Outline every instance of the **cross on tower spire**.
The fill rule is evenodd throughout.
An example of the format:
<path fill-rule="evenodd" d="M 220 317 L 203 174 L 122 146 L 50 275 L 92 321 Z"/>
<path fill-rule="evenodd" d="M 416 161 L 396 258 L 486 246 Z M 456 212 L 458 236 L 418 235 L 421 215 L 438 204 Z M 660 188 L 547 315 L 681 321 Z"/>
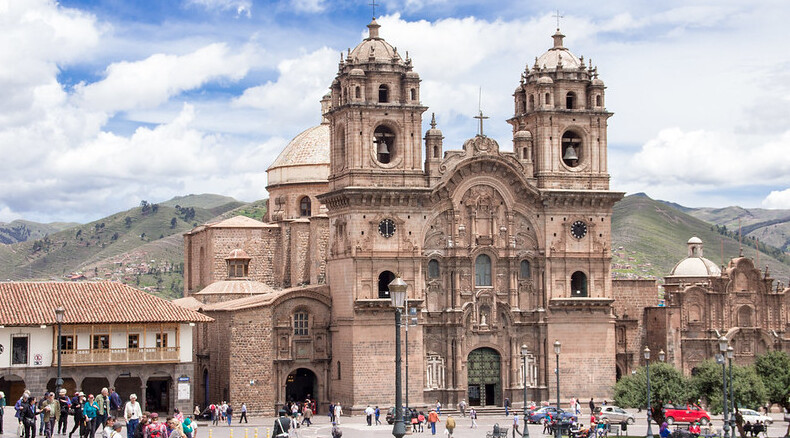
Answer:
<path fill-rule="evenodd" d="M 483 120 L 489 118 L 488 116 L 484 116 L 482 112 L 481 106 L 482 98 L 482 88 L 480 88 L 479 91 L 479 102 L 478 106 L 479 114 L 480 115 L 472 117 L 479 120 L 479 136 L 484 136 L 483 129 Z"/>
<path fill-rule="evenodd" d="M 555 17 L 557 21 L 557 30 L 559 30 L 560 26 L 560 19 L 565 17 L 562 15 L 560 15 L 560 11 L 558 9 L 553 17 Z"/>
<path fill-rule="evenodd" d="M 371 3 L 369 4 L 372 8 L 372 16 L 375 20 L 376 14 L 375 12 L 377 4 L 376 1 L 377 0 L 371 0 Z"/>

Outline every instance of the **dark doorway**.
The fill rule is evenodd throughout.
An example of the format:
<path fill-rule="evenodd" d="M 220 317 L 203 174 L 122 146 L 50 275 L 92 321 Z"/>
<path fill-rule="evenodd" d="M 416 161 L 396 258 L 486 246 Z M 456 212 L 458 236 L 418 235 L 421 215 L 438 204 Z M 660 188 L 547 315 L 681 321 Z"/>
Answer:
<path fill-rule="evenodd" d="M 77 388 L 76 382 L 71 378 L 63 378 L 63 383 L 62 387 L 67 390 L 67 394 L 71 395 L 75 393 Z M 51 392 L 55 392 L 56 388 L 56 378 L 50 378 L 47 384 L 47 390 Z"/>
<path fill-rule="evenodd" d="M 469 353 L 467 363 L 467 380 L 470 403 L 473 406 L 471 393 L 473 386 L 477 394 L 477 406 L 492 405 L 500 405 L 502 389 L 501 380 L 501 359 L 499 354 L 496 350 L 489 348 L 479 348 Z"/>
<path fill-rule="evenodd" d="M 124 402 L 128 401 L 130 394 L 136 394 L 141 405 L 145 400 L 142 399 L 141 390 L 142 392 L 142 380 L 138 377 L 118 377 L 114 383 L 116 391 Z"/>
<path fill-rule="evenodd" d="M 91 394 L 95 396 L 101 393 L 101 388 L 109 388 L 109 382 L 106 378 L 100 377 L 88 377 L 83 380 L 81 389 L 86 395 Z"/>
<path fill-rule="evenodd" d="M 7 404 L 12 405 L 21 397 L 25 389 L 25 382 L 21 377 L 14 375 L 7 375 L 0 378 L 0 391 L 4 392 Z"/>
<path fill-rule="evenodd" d="M 164 412 L 169 413 L 171 410 L 169 405 L 170 397 L 170 389 L 172 381 L 171 377 L 151 377 L 146 384 L 146 401 L 145 410 L 153 412 Z"/>
<path fill-rule="evenodd" d="M 489 405 L 493 405 L 497 404 L 496 401 L 496 384 L 486 384 L 485 387 L 486 403 L 484 404 Z"/>
<path fill-rule="evenodd" d="M 470 406 L 481 406 L 480 389 L 480 385 L 468 385 L 468 397 Z"/>
<path fill-rule="evenodd" d="M 207 369 L 203 371 L 204 398 L 204 408 L 209 406 L 210 402 L 209 381 L 209 374 Z"/>
<path fill-rule="evenodd" d="M 304 368 L 298 368 L 298 369 L 289 374 L 286 380 L 285 392 L 286 394 L 286 401 L 303 401 L 309 397 L 312 400 L 317 400 L 317 377 L 311 370 Z"/>

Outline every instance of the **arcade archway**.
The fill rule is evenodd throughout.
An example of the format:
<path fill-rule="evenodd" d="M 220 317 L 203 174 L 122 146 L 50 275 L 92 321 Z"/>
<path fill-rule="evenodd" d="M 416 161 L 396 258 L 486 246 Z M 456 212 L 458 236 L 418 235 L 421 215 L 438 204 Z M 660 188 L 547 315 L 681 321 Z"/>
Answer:
<path fill-rule="evenodd" d="M 317 378 L 314 372 L 305 368 L 298 368 L 289 374 L 286 379 L 285 390 L 285 401 L 303 401 L 308 397 L 313 400 L 317 398 L 318 389 Z"/>
<path fill-rule="evenodd" d="M 501 358 L 499 354 L 496 350 L 489 348 L 478 348 L 469 353 L 467 361 L 467 395 L 470 406 L 500 405 L 502 394 L 501 369 Z"/>

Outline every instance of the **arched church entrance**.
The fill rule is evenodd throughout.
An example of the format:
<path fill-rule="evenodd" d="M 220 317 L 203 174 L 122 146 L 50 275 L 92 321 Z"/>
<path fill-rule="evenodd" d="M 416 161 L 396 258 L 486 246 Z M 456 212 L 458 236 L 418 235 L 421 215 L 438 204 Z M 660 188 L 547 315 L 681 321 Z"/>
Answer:
<path fill-rule="evenodd" d="M 498 352 L 493 349 L 484 347 L 476 349 L 469 353 L 467 361 L 467 368 L 468 400 L 470 406 L 501 405 L 502 386 L 501 379 L 501 358 Z"/>
<path fill-rule="evenodd" d="M 309 397 L 312 400 L 316 400 L 318 389 L 317 378 L 314 372 L 305 368 L 298 368 L 292 372 L 287 376 L 285 388 L 286 401 L 303 401 Z"/>

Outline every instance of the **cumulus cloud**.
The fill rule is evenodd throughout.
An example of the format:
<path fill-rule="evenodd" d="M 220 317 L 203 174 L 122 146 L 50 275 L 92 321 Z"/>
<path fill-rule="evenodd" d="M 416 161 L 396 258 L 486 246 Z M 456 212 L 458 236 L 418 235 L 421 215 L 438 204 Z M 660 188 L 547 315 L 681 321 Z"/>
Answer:
<path fill-rule="evenodd" d="M 296 127 L 306 128 L 317 124 L 320 119 L 320 100 L 327 92 L 336 71 L 338 52 L 326 47 L 280 62 L 277 68 L 278 76 L 276 80 L 269 81 L 261 85 L 246 89 L 234 102 L 234 106 L 239 107 L 255 108 L 263 112 L 262 121 L 271 132 Z"/>
<path fill-rule="evenodd" d="M 326 9 L 326 4 L 325 0 L 290 0 L 290 4 L 292 8 L 299 12 L 314 13 L 321 12 Z"/>
<path fill-rule="evenodd" d="M 773 191 L 762 201 L 762 205 L 764 208 L 775 209 L 790 209 L 790 188 L 784 190 L 778 191 Z"/>
<path fill-rule="evenodd" d="M 87 109 L 114 112 L 145 107 L 151 107 L 164 103 L 171 97 L 184 91 L 200 87 L 210 81 L 222 78 L 235 81 L 245 76 L 250 68 L 250 63 L 259 56 L 251 45 L 239 52 L 235 52 L 224 43 L 214 43 L 182 56 L 163 54 L 155 54 L 142 61 L 114 63 L 107 67 L 104 80 L 88 84 L 81 84 L 76 87 L 74 97 L 79 105 Z"/>
<path fill-rule="evenodd" d="M 209 10 L 217 10 L 221 11 L 232 10 L 236 12 L 237 16 L 245 15 L 249 18 L 251 16 L 252 2 L 251 0 L 186 0 L 185 4 L 188 6 L 199 6 Z"/>

